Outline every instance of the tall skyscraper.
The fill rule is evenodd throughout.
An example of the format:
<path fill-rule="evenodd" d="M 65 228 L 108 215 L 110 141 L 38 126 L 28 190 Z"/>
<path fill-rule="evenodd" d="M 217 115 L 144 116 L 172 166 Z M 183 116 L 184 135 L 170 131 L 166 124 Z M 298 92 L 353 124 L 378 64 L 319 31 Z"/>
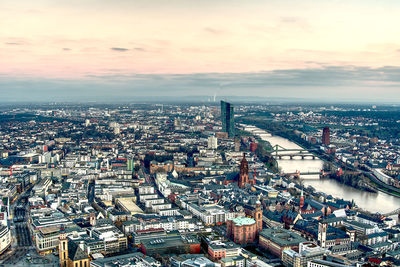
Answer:
<path fill-rule="evenodd" d="M 323 127 L 322 140 L 322 144 L 327 145 L 327 147 L 330 143 L 330 131 L 329 127 L 325 127 L 324 129 Z"/>
<path fill-rule="evenodd" d="M 233 105 L 227 102 L 223 101 L 221 101 L 221 111 L 222 129 L 223 131 L 228 133 L 229 137 L 234 137 L 234 110 Z"/>

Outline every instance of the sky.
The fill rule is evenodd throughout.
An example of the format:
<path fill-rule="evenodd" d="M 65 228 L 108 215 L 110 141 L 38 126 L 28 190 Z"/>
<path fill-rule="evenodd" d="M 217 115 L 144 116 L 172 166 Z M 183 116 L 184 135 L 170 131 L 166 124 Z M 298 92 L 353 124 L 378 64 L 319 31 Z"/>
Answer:
<path fill-rule="evenodd" d="M 331 100 L 393 102 L 400 102 L 400 1 L 394 0 L 150 0 L 0 0 L 0 101 L 81 100 L 133 99 L 137 97 L 171 97 L 207 95 L 227 96 L 288 97 L 316 100 Z"/>

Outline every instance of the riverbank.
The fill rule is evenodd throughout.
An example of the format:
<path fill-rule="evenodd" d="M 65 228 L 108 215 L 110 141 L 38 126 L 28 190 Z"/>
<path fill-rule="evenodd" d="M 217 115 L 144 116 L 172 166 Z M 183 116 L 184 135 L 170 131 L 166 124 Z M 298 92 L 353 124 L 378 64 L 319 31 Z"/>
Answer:
<path fill-rule="evenodd" d="M 379 190 L 390 193 L 380 188 L 368 177 L 364 176 L 361 170 L 356 169 L 353 167 L 343 163 L 343 166 L 336 164 L 333 157 L 321 151 L 316 150 L 315 147 L 301 138 L 296 134 L 294 130 L 290 129 L 286 129 L 281 125 L 278 127 L 275 123 L 267 124 L 266 121 L 260 121 L 254 120 L 254 126 L 267 132 L 287 140 L 292 143 L 296 144 L 298 148 L 307 149 L 313 150 L 313 154 L 317 156 L 319 160 L 323 161 L 323 167 L 317 171 L 323 170 L 330 174 L 328 175 L 329 179 L 334 179 L 340 183 L 344 184 L 353 188 L 370 192 L 375 193 Z M 343 169 L 343 173 L 342 176 L 337 176 L 336 171 L 339 167 Z M 243 121 L 251 121 L 251 119 L 242 118 Z M 297 169 L 294 171 L 292 170 L 286 173 L 295 173 Z M 330 165 L 329 169 L 325 168 L 326 164 Z M 396 196 L 396 193 L 390 195 Z"/>
<path fill-rule="evenodd" d="M 249 132 L 254 136 L 255 136 L 263 142 L 270 144 L 268 146 L 270 149 L 269 153 L 270 157 L 276 161 L 279 168 L 280 169 L 275 171 L 280 174 L 291 173 L 295 173 L 298 171 L 305 173 L 317 173 L 314 178 L 319 178 L 319 174 L 322 168 L 323 163 L 318 157 L 299 160 L 280 159 L 276 159 L 271 155 L 271 151 L 273 146 L 278 145 L 284 147 L 288 149 L 303 149 L 302 147 L 288 140 L 278 136 L 273 136 L 264 130 L 252 125 L 242 125 L 244 131 Z M 302 171 L 304 167 L 304 162 L 308 166 L 308 170 Z M 279 171 L 282 170 L 283 172 Z"/>
<path fill-rule="evenodd" d="M 301 180 L 304 186 L 312 186 L 316 191 L 324 193 L 328 195 L 332 195 L 333 197 L 355 202 L 359 208 L 375 213 L 375 212 L 379 212 L 383 214 L 397 209 L 400 205 L 400 198 L 378 190 L 377 193 L 373 193 L 354 188 L 341 183 L 333 179 L 320 179 L 319 176 L 313 177 L 308 176 Z M 304 172 L 321 170 L 323 167 L 323 160 L 294 160 L 284 159 L 282 160 L 278 160 L 278 165 L 285 173 L 294 172 L 297 170 Z M 262 135 L 264 141 L 268 141 L 272 146 L 278 144 L 289 149 L 294 148 L 299 148 L 299 145 L 285 138 L 269 135 L 266 131 L 259 128 L 251 126 L 250 129 Z"/>
<path fill-rule="evenodd" d="M 347 169 L 345 165 L 339 173 L 338 168 L 335 164 L 325 161 L 323 165 L 323 169 L 326 174 L 327 172 L 326 178 L 333 179 L 341 183 L 354 188 L 374 193 L 378 192 L 377 191 L 374 186 L 370 180 L 370 178 L 365 175 L 361 170 L 357 171 L 351 169 Z"/>
<path fill-rule="evenodd" d="M 378 183 L 378 179 L 377 178 L 369 177 L 370 181 L 374 184 L 374 188 L 379 191 L 396 197 L 400 198 L 400 193 L 393 191 L 391 191 L 388 187 L 387 189 L 387 185 L 385 185 L 381 182 Z M 371 175 L 372 177 L 372 174 Z"/>
<path fill-rule="evenodd" d="M 271 144 L 267 141 L 263 140 L 258 136 L 251 132 L 242 130 L 239 130 L 238 133 L 241 136 L 249 137 L 253 137 L 257 140 L 258 144 L 257 148 L 255 152 L 255 153 L 259 160 L 265 164 L 268 169 L 269 170 L 275 173 L 279 172 L 279 168 L 278 163 L 276 160 L 269 152 L 272 148 Z"/>

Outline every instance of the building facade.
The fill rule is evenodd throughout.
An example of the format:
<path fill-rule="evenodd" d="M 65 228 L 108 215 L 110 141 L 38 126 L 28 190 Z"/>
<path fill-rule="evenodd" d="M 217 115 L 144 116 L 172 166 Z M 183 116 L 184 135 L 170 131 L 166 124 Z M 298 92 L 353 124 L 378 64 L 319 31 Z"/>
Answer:
<path fill-rule="evenodd" d="M 229 137 L 233 137 L 234 135 L 234 109 L 232 104 L 224 101 L 221 101 L 221 114 L 222 126 L 222 130 L 223 132 L 227 132 Z"/>
<path fill-rule="evenodd" d="M 245 187 L 245 185 L 249 183 L 249 170 L 248 163 L 246 159 L 245 154 L 243 154 L 243 158 L 240 165 L 239 181 L 238 182 L 239 187 L 241 188 Z"/>
<path fill-rule="evenodd" d="M 330 145 L 330 131 L 329 127 L 325 127 L 323 128 L 322 139 L 322 144 L 326 145 L 326 146 Z"/>
<path fill-rule="evenodd" d="M 284 250 L 291 249 L 295 251 L 298 251 L 300 243 L 308 241 L 303 238 L 297 234 L 289 230 L 281 228 L 269 228 L 264 230 L 260 233 L 259 240 L 259 246 L 269 251 L 274 255 L 278 257 L 282 258 L 282 254 Z"/>
<path fill-rule="evenodd" d="M 246 244 L 254 242 L 256 239 L 257 230 L 257 226 L 256 222 L 253 218 L 243 217 L 238 217 L 227 221 L 227 233 L 228 237 L 232 239 L 235 243 L 240 244 Z"/>
<path fill-rule="evenodd" d="M 10 247 L 12 239 L 11 240 L 11 236 L 10 229 L 6 226 L 1 225 L 0 228 L 0 255 L 3 253 Z"/>

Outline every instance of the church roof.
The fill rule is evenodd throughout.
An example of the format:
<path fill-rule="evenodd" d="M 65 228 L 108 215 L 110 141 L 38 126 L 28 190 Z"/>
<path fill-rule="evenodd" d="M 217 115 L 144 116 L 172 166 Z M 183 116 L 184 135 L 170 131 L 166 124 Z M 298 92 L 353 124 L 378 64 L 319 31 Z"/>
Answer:
<path fill-rule="evenodd" d="M 84 259 L 88 259 L 88 255 L 73 241 L 70 240 L 68 243 L 68 254 L 69 258 L 73 261 L 83 260 Z"/>

